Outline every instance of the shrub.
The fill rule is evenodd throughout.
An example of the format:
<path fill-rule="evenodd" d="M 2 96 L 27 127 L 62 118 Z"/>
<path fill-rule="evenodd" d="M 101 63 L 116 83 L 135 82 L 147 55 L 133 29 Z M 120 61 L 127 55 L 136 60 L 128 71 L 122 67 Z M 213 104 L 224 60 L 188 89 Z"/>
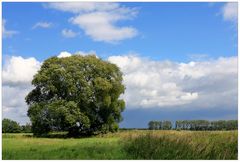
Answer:
<path fill-rule="evenodd" d="M 10 119 L 3 119 L 2 122 L 2 133 L 19 133 L 21 132 L 21 128 L 19 124 L 17 122 Z"/>

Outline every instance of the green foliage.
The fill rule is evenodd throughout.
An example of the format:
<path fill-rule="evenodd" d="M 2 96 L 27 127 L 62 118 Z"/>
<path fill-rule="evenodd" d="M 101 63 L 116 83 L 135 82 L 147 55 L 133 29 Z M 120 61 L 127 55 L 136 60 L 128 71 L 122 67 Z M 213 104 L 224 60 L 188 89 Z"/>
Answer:
<path fill-rule="evenodd" d="M 3 119 L 2 122 L 2 133 L 19 133 L 21 132 L 21 128 L 19 124 L 17 122 L 10 119 Z"/>
<path fill-rule="evenodd" d="M 176 129 L 189 130 L 237 130 L 238 128 L 238 121 L 236 120 L 222 120 L 216 121 L 198 120 L 179 120 L 175 122 L 176 128 Z"/>
<path fill-rule="evenodd" d="M 30 123 L 25 124 L 27 125 L 22 125 L 21 128 L 21 132 L 24 133 L 31 133 L 32 131 L 32 127 Z"/>
<path fill-rule="evenodd" d="M 171 121 L 150 121 L 148 124 L 148 128 L 151 130 L 170 130 L 172 128 L 172 124 Z"/>
<path fill-rule="evenodd" d="M 172 128 L 172 124 L 171 121 L 162 121 L 161 123 L 161 127 L 159 127 L 163 130 L 170 130 Z"/>
<path fill-rule="evenodd" d="M 238 121 L 236 120 L 220 120 L 216 121 L 198 120 L 177 120 L 175 123 L 175 129 L 178 130 L 237 130 L 238 128 Z M 172 125 L 171 121 L 150 121 L 148 124 L 148 129 L 153 130 L 168 130 L 172 129 Z"/>
<path fill-rule="evenodd" d="M 53 57 L 44 61 L 39 72 L 34 77 L 32 83 L 35 87 L 26 97 L 26 101 L 29 106 L 28 115 L 32 123 L 32 129 L 35 135 L 39 135 L 46 134 L 51 131 L 59 131 L 61 130 L 68 131 L 70 136 L 83 135 L 87 135 L 103 133 L 110 131 L 115 132 L 118 128 L 118 123 L 122 120 L 121 113 L 125 107 L 124 101 L 119 99 L 119 96 L 123 93 L 125 88 L 122 83 L 122 74 L 117 66 L 108 62 L 104 61 L 93 56 L 84 56 L 76 55 L 71 57 L 61 58 Z"/>
<path fill-rule="evenodd" d="M 155 130 L 159 128 L 159 122 L 157 121 L 150 121 L 148 124 L 150 130 Z"/>

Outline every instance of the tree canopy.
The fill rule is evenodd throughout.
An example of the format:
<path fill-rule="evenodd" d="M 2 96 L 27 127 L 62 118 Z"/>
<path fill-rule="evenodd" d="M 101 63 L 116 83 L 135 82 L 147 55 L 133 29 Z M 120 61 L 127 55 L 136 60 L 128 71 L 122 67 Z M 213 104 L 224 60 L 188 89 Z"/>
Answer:
<path fill-rule="evenodd" d="M 6 118 L 2 120 L 2 133 L 20 133 L 21 131 L 21 126 L 17 122 L 10 119 L 6 119 Z"/>
<path fill-rule="evenodd" d="M 116 65 L 100 59 L 93 55 L 84 56 L 78 55 L 61 58 L 56 57 L 52 57 L 44 61 L 40 69 L 31 82 L 35 88 L 26 96 L 26 101 L 29 106 L 28 115 L 32 123 L 32 130 L 34 134 L 44 134 L 54 130 L 61 130 L 68 131 L 70 135 L 88 135 L 100 133 L 105 133 L 109 131 L 116 131 L 118 128 L 118 124 L 122 119 L 121 113 L 125 107 L 125 102 L 119 98 L 122 93 L 124 93 L 125 88 L 122 82 L 122 73 Z"/>
<path fill-rule="evenodd" d="M 172 129 L 172 125 L 171 121 L 150 121 L 148 124 L 148 129 L 153 130 L 168 130 Z"/>

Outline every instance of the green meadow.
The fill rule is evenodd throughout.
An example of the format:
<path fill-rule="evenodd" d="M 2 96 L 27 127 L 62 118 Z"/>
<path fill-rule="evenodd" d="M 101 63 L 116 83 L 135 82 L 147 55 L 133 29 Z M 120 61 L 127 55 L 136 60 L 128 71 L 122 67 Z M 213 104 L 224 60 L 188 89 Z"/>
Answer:
<path fill-rule="evenodd" d="M 100 159 L 176 159 L 237 159 L 238 151 L 238 144 L 237 140 L 238 135 L 237 131 L 179 131 L 171 130 L 167 131 L 159 130 L 128 130 L 124 131 L 120 131 L 116 133 L 110 133 L 93 137 L 83 138 L 64 138 L 64 134 L 60 134 L 57 136 L 50 136 L 47 138 L 41 138 L 33 137 L 32 134 L 3 134 L 2 143 L 2 157 L 4 160 L 17 159 Z"/>

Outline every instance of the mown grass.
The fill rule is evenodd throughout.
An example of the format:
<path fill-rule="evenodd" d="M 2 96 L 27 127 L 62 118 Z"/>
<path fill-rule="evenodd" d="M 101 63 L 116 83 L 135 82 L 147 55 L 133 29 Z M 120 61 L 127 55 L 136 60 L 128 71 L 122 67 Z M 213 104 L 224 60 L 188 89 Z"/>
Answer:
<path fill-rule="evenodd" d="M 72 139 L 46 138 L 35 138 L 27 136 L 21 135 L 4 135 L 2 143 L 3 147 L 2 155 L 3 159 L 122 159 L 126 156 L 121 151 L 121 145 L 119 148 L 118 138 L 100 138 L 96 137 L 92 138 Z"/>
<path fill-rule="evenodd" d="M 216 131 L 212 132 L 208 131 L 204 132 L 184 131 L 159 131 L 137 130 L 132 130 L 130 131 L 121 131 L 117 133 L 111 133 L 104 135 L 100 135 L 95 137 L 85 138 L 36 138 L 29 134 L 3 134 L 2 147 L 2 155 L 3 159 L 100 159 L 176 159 L 237 159 L 237 131 Z"/>

